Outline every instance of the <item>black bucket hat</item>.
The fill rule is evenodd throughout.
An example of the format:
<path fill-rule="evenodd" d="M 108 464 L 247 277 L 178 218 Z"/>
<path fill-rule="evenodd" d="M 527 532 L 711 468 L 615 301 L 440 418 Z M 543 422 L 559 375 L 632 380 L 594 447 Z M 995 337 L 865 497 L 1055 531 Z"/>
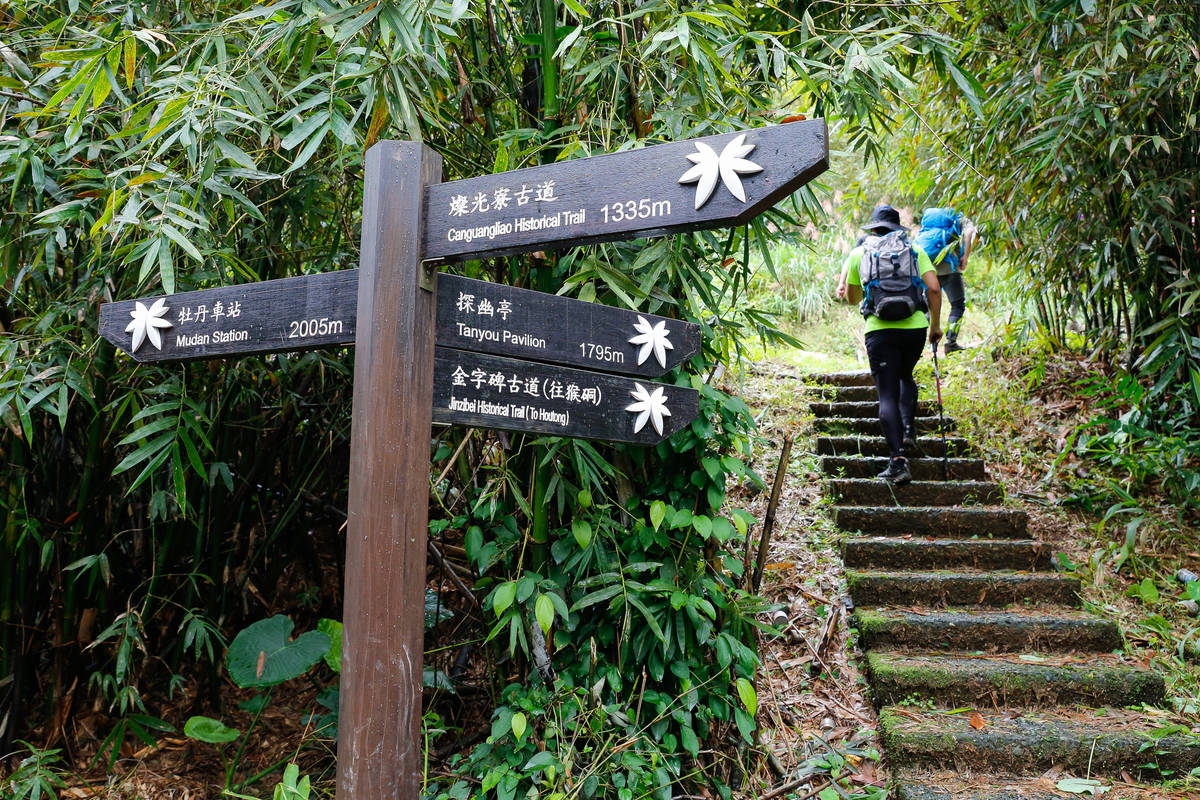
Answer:
<path fill-rule="evenodd" d="M 878 206 L 874 209 L 871 220 L 862 229 L 869 232 L 908 230 L 900 222 L 899 212 L 888 204 Z"/>

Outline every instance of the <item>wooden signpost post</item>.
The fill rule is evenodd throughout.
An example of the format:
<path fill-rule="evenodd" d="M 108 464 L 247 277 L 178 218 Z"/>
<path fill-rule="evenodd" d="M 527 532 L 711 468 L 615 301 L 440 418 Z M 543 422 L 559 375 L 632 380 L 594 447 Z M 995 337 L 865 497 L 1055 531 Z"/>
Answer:
<path fill-rule="evenodd" d="M 696 390 L 650 380 L 678 367 L 700 349 L 699 327 L 690 323 L 435 272 L 435 263 L 740 224 L 785 198 L 828 167 L 827 131 L 821 119 L 708 137 L 441 184 L 441 158 L 420 143 L 384 141 L 367 151 L 360 269 L 101 305 L 100 333 L 139 362 L 172 361 L 355 345 L 355 360 L 338 755 L 340 800 L 415 800 L 420 796 L 422 768 L 420 725 L 430 426 L 435 423 L 472 425 L 543 434 L 654 444 L 690 423 L 699 412 Z"/>

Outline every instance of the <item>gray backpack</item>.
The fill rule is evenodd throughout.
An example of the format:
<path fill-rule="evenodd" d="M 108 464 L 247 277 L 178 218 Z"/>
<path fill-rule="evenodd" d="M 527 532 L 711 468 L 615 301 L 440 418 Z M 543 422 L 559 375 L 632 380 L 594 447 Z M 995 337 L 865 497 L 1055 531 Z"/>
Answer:
<path fill-rule="evenodd" d="M 916 259 L 906 233 L 902 231 L 893 231 L 883 236 L 869 235 L 863 242 L 864 251 L 859 271 L 864 295 L 860 310 L 864 317 L 873 315 L 884 321 L 899 321 L 907 318 L 917 311 L 928 311 L 923 283 L 919 273 Z"/>

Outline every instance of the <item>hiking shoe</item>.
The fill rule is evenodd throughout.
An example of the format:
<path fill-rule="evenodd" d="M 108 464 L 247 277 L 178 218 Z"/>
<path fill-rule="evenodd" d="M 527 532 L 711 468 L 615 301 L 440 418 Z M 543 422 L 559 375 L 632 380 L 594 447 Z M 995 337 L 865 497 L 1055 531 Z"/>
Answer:
<path fill-rule="evenodd" d="M 890 459 L 887 469 L 877 475 L 878 478 L 892 484 L 900 485 L 905 484 L 911 481 L 912 477 L 909 471 L 907 458 L 901 458 Z"/>
<path fill-rule="evenodd" d="M 913 451 L 916 449 L 916 443 L 917 433 L 915 425 L 910 425 L 905 427 L 902 441 L 902 445 L 906 452 Z"/>
<path fill-rule="evenodd" d="M 953 352 L 961 351 L 967 349 L 963 346 L 959 345 L 956 340 L 947 339 L 944 343 L 943 348 L 945 354 L 948 355 Z"/>

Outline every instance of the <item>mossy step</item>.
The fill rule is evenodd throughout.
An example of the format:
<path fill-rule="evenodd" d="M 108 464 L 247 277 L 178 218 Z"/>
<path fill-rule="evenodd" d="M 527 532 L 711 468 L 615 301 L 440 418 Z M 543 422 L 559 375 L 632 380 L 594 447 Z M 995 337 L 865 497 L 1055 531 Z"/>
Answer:
<path fill-rule="evenodd" d="M 1003 606 L 1015 603 L 1047 603 L 1070 606 L 1079 604 L 1080 580 L 1076 578 L 1052 573 L 941 571 L 846 571 L 846 577 L 851 597 L 856 605 L 867 606 L 895 605 L 900 606 Z"/>
<path fill-rule="evenodd" d="M 1147 715 L 1119 709 L 1049 710 L 1022 715 L 1005 712 L 950 713 L 934 711 L 919 711 L 891 706 L 880 712 L 880 731 L 889 762 L 897 767 L 914 766 L 949 768 L 968 763 L 972 769 L 1018 774 L 1037 773 L 1056 767 L 1081 774 L 1115 776 L 1124 771 L 1147 778 L 1167 771 L 1180 776 L 1200 764 L 1200 737 L 1165 736 L 1150 744 L 1148 734 L 1164 722 Z"/>
<path fill-rule="evenodd" d="M 868 535 L 912 536 L 958 539 L 985 538 L 1018 539 L 1028 538 L 1027 526 L 1028 516 L 1024 510 L 995 507 L 916 506 L 912 507 L 837 506 L 832 509 L 833 521 L 843 531 L 858 532 Z"/>
<path fill-rule="evenodd" d="M 878 399 L 865 401 L 817 401 L 809 403 L 809 410 L 815 417 L 879 418 L 879 404 Z M 918 404 L 918 413 L 921 417 L 938 418 L 938 407 L 936 403 L 921 400 Z"/>
<path fill-rule="evenodd" d="M 873 378 L 869 370 L 858 370 L 841 372 L 815 373 L 806 377 L 809 383 L 820 385 L 845 386 L 859 386 L 874 387 Z"/>
<path fill-rule="evenodd" d="M 845 435 L 833 435 L 817 436 L 817 454 L 825 456 L 860 456 L 885 457 L 889 455 L 889 449 L 885 439 L 881 436 L 876 422 L 876 429 L 867 436 Z M 950 436 L 946 438 L 944 448 L 942 438 L 931 431 L 929 435 L 918 436 L 916 453 L 909 453 L 910 462 L 923 458 L 940 459 L 945 454 L 951 457 L 968 457 L 972 455 L 972 451 L 966 439 Z"/>
<path fill-rule="evenodd" d="M 959 567 L 982 569 L 1047 570 L 1051 567 L 1051 546 L 1031 540 L 951 540 L 903 539 L 891 537 L 847 538 L 842 544 L 843 564 L 849 568 L 947 569 Z"/>
<path fill-rule="evenodd" d="M 816 388 L 811 395 L 827 402 L 878 402 L 877 390 L 873 384 L 868 386 L 841 386 L 837 387 L 829 386 Z"/>
<path fill-rule="evenodd" d="M 854 614 L 863 649 L 1063 653 L 1067 652 L 1109 652 L 1122 645 L 1120 630 L 1114 622 L 1072 609 L 1044 608 L 1034 611 L 962 609 L 921 612 L 900 609 L 860 608 Z"/>
<path fill-rule="evenodd" d="M 814 428 L 820 432 L 848 434 L 881 435 L 880 424 L 878 418 L 860 417 L 819 417 L 814 420 Z M 939 425 L 939 420 L 937 416 L 921 416 L 916 419 L 917 430 L 923 435 L 932 436 L 943 430 Z M 944 421 L 944 431 L 949 432 L 956 429 L 956 424 L 954 420 L 948 417 Z"/>
<path fill-rule="evenodd" d="M 892 775 L 890 798 L 898 800 L 1080 800 L 1089 796 L 1056 789 L 1057 782 L 1068 777 L 1086 777 L 1085 771 L 1072 775 L 1052 772 L 1047 775 L 1034 777 L 992 774 L 975 772 L 921 771 L 906 770 Z M 1147 800 L 1148 795 L 1139 787 L 1118 782 L 1113 783 L 1105 779 L 1101 781 L 1104 786 L 1103 800 Z M 1149 797 L 1165 797 L 1156 793 Z"/>
<path fill-rule="evenodd" d="M 878 705 L 898 703 L 907 699 L 932 700 L 943 706 L 981 705 L 986 707 L 1064 705 L 1073 704 L 1123 706 L 1161 701 L 1164 693 L 1164 680 L 1157 672 L 1126 663 L 1118 656 L 1108 654 L 1050 657 L 1033 654 L 975 656 L 964 654 L 906 654 L 874 651 L 868 654 L 868 673 L 873 698 Z"/>
<path fill-rule="evenodd" d="M 915 481 L 981 481 L 987 478 L 984 462 L 980 459 L 962 458 L 934 459 L 909 457 L 909 469 Z M 820 470 L 828 476 L 848 478 L 874 478 L 887 467 L 889 459 L 885 456 L 873 457 L 845 456 L 825 456 L 820 459 Z"/>
<path fill-rule="evenodd" d="M 996 505 L 1002 503 L 1004 498 L 1003 488 L 998 483 L 983 481 L 926 481 L 916 480 L 904 485 L 896 485 L 874 478 L 831 478 L 824 482 L 826 493 L 835 499 L 838 504 L 857 506 L 881 506 L 888 507 L 982 505 Z"/>

